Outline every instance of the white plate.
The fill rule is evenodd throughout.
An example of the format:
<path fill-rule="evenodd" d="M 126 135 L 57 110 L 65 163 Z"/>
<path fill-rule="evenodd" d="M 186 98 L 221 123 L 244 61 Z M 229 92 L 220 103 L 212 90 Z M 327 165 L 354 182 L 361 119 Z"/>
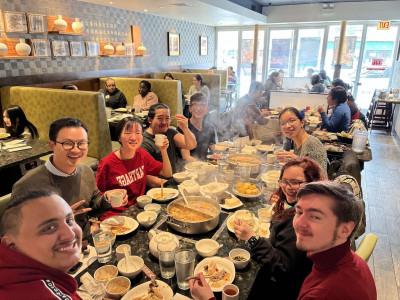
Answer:
<path fill-rule="evenodd" d="M 273 152 L 274 150 L 274 145 L 272 144 L 270 145 L 259 145 L 255 146 L 256 149 L 261 152 Z"/>
<path fill-rule="evenodd" d="M 8 139 L 6 138 L 10 137 L 10 135 L 11 134 L 2 132 L 1 134 L 0 132 L 0 139 Z"/>
<path fill-rule="evenodd" d="M 116 112 L 123 113 L 125 113 L 127 112 L 127 109 L 125 108 L 118 108 L 113 110 Z"/>
<path fill-rule="evenodd" d="M 229 205 L 224 204 L 220 204 L 220 207 L 224 209 L 229 210 L 235 209 L 240 207 L 243 206 L 243 202 L 242 202 L 236 197 L 232 194 L 231 193 L 227 193 L 229 194 L 229 196 L 225 198 L 233 198 L 237 199 L 237 200 L 236 204 L 231 206 Z"/>
<path fill-rule="evenodd" d="M 164 195 L 164 199 L 156 199 L 155 197 L 156 195 L 161 193 L 161 188 L 151 188 L 146 194 L 151 197 L 152 197 L 153 200 L 160 202 L 165 202 L 171 200 L 175 198 L 179 195 L 179 191 L 175 189 L 171 188 L 164 188 L 163 191 Z"/>
<path fill-rule="evenodd" d="M 111 228 L 111 231 L 115 233 L 118 236 L 125 235 L 130 233 L 134 231 L 138 228 L 139 224 L 136 220 L 130 217 L 124 216 L 115 216 L 108 218 L 101 223 L 100 226 L 101 229 L 109 229 Z M 112 229 L 116 227 L 111 227 L 107 226 L 106 223 L 115 224 L 123 223 L 124 225 L 123 226 L 127 228 L 125 231 L 121 232 L 116 232 Z M 112 221 L 115 220 L 115 222 Z"/>
<path fill-rule="evenodd" d="M 135 287 L 127 292 L 128 293 L 124 295 L 121 300 L 129 300 L 135 298 L 133 297 L 138 297 L 147 293 L 148 293 L 149 289 L 149 285 L 151 281 L 149 281 Z M 163 296 L 163 300 L 172 300 L 173 298 L 173 292 L 170 286 L 162 281 L 158 280 L 156 280 L 157 283 L 160 291 Z"/>
<path fill-rule="evenodd" d="M 202 272 L 205 274 L 204 267 L 210 263 L 215 262 L 217 266 L 218 269 L 224 269 L 228 274 L 229 272 L 229 280 L 224 281 L 220 286 L 216 287 L 210 286 L 213 292 L 221 292 L 224 286 L 233 282 L 235 277 L 235 268 L 233 263 L 229 260 L 225 258 L 214 256 L 216 257 L 211 257 L 203 259 L 201 262 L 199 262 L 195 268 L 194 273 L 195 274 Z M 206 277 L 206 281 L 210 284 L 210 280 Z"/>
<path fill-rule="evenodd" d="M 227 218 L 227 222 L 226 222 L 228 230 L 229 231 L 233 233 L 235 233 L 234 227 L 235 213 L 234 213 Z M 259 222 L 258 218 L 254 216 L 254 224 L 253 228 L 252 228 L 254 232 L 257 232 L 259 226 Z"/>
<path fill-rule="evenodd" d="M 252 195 L 239 193 L 234 187 L 232 190 L 235 195 L 245 198 L 251 199 L 255 198 L 260 197 L 262 193 L 261 192 L 259 188 L 258 187 L 259 193 L 255 194 Z"/>
<path fill-rule="evenodd" d="M 206 171 L 216 170 L 216 166 L 207 162 L 199 161 L 193 161 L 195 162 L 190 162 L 185 165 L 185 170 L 189 171 L 190 172 L 195 172 L 201 169 L 203 169 Z"/>

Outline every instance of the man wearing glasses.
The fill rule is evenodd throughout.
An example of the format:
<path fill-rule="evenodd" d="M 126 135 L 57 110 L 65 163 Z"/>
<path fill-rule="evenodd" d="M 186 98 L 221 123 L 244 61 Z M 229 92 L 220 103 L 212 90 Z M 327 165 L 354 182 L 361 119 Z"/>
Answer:
<path fill-rule="evenodd" d="M 18 197 L 19 195 L 24 194 L 33 189 L 48 189 L 54 191 L 67 201 L 77 216 L 77 223 L 83 228 L 85 233 L 89 232 L 88 217 L 85 213 L 93 210 L 91 214 L 99 213 L 111 206 L 108 203 L 97 188 L 93 171 L 87 166 L 78 163 L 87 156 L 88 148 L 88 132 L 87 128 L 80 120 L 71 118 L 63 118 L 55 121 L 50 125 L 49 134 L 49 145 L 53 152 L 53 154 L 46 163 L 30 171 L 17 182 L 13 185 L 12 198 Z"/>

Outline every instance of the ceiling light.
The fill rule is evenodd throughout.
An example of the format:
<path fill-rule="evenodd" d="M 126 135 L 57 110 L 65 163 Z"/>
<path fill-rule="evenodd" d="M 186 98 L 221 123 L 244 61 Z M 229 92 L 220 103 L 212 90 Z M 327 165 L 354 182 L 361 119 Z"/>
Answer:
<path fill-rule="evenodd" d="M 146 13 L 148 12 L 148 9 L 146 9 L 142 10 Z"/>
<path fill-rule="evenodd" d="M 113 5 L 113 1 L 110 1 L 109 4 L 112 5 Z"/>

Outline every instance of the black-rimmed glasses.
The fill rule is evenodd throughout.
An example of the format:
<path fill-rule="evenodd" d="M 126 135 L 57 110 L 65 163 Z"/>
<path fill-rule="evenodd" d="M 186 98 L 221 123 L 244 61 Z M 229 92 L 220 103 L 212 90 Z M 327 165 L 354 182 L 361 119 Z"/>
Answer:
<path fill-rule="evenodd" d="M 282 179 L 278 181 L 281 185 L 283 185 L 297 188 L 301 186 L 302 184 L 306 183 L 305 181 L 297 180 L 290 180 Z"/>
<path fill-rule="evenodd" d="M 89 142 L 87 141 L 78 141 L 76 142 L 69 140 L 61 142 L 58 141 L 55 141 L 55 143 L 61 144 L 63 149 L 66 150 L 72 150 L 75 146 L 80 150 L 85 150 L 88 148 Z"/>

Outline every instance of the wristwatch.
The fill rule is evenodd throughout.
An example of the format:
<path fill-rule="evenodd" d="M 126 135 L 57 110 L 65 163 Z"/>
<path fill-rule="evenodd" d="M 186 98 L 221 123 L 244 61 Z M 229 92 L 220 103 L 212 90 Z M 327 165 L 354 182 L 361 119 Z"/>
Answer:
<path fill-rule="evenodd" d="M 256 245 L 258 241 L 258 237 L 257 236 L 253 236 L 249 238 L 246 242 L 247 246 L 251 249 L 253 249 Z"/>

